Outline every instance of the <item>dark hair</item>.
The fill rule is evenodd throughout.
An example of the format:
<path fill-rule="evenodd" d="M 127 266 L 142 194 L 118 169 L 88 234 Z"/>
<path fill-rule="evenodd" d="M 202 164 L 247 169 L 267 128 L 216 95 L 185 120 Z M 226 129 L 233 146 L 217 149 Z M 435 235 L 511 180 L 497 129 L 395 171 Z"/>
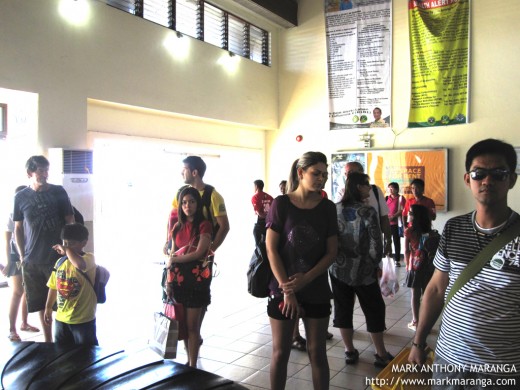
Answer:
<path fill-rule="evenodd" d="M 362 201 L 361 194 L 359 190 L 358 185 L 362 185 L 369 182 L 369 176 L 363 173 L 353 172 L 348 174 L 345 184 L 345 192 L 341 200 L 341 204 L 344 205 Z"/>
<path fill-rule="evenodd" d="M 202 158 L 198 156 L 187 156 L 183 161 L 184 164 L 188 165 L 189 169 L 193 171 L 193 170 L 197 170 L 200 177 L 203 178 L 204 175 L 206 170 L 206 165 Z"/>
<path fill-rule="evenodd" d="M 377 107 L 376 106 L 373 110 L 373 111 L 377 109 L 377 111 L 378 109 L 381 114 L 382 112 L 381 108 Z"/>
<path fill-rule="evenodd" d="M 424 190 L 425 186 L 425 182 L 422 179 L 418 178 L 416 178 L 411 181 L 410 186 L 414 185 L 419 186 L 421 186 Z"/>
<path fill-rule="evenodd" d="M 182 203 L 183 199 L 186 195 L 190 195 L 194 198 L 197 203 L 197 207 L 194 216 L 193 224 L 192 237 L 196 237 L 199 233 L 199 229 L 200 225 L 205 218 L 203 213 L 203 209 L 202 198 L 199 192 L 196 188 L 190 186 L 183 189 L 179 195 L 178 216 L 178 221 L 175 225 L 172 232 L 172 237 L 175 241 L 175 236 L 178 231 L 185 225 L 187 221 L 187 217 L 182 208 Z"/>
<path fill-rule="evenodd" d="M 264 182 L 261 180 L 256 180 L 255 179 L 254 184 L 258 189 L 263 190 L 264 186 Z"/>
<path fill-rule="evenodd" d="M 504 157 L 511 173 L 515 173 L 517 162 L 517 156 L 513 146 L 500 140 L 490 138 L 478 142 L 472 145 L 466 154 L 465 167 L 468 173 L 475 158 L 484 155 L 498 155 Z"/>
<path fill-rule="evenodd" d="M 63 227 L 61 233 L 61 240 L 70 240 L 81 241 L 88 240 L 89 232 L 87 228 L 83 225 L 79 223 L 75 223 L 71 224 L 68 224 Z"/>
<path fill-rule="evenodd" d="M 388 187 L 391 187 L 395 189 L 399 192 L 399 187 L 398 183 L 394 182 L 392 182 L 388 184 Z"/>
<path fill-rule="evenodd" d="M 311 166 L 315 165 L 319 163 L 323 163 L 328 167 L 327 158 L 323 153 L 319 152 L 311 152 L 313 151 L 305 153 L 298 159 L 293 162 L 289 176 L 287 188 L 287 192 L 293 192 L 297 189 L 299 185 L 298 168 L 301 168 L 305 171 Z"/>
<path fill-rule="evenodd" d="M 49 167 L 50 164 L 46 157 L 42 155 L 34 155 L 36 156 L 31 156 L 27 161 L 26 163 L 26 167 L 27 171 L 31 172 L 35 172 L 38 168 L 39 167 Z"/>
<path fill-rule="evenodd" d="M 414 204 L 410 206 L 410 212 L 413 213 L 413 218 L 411 222 L 411 227 L 412 231 L 413 231 L 419 235 L 430 232 L 432 229 L 431 221 L 431 217 L 428 208 L 424 206 L 418 204 Z"/>

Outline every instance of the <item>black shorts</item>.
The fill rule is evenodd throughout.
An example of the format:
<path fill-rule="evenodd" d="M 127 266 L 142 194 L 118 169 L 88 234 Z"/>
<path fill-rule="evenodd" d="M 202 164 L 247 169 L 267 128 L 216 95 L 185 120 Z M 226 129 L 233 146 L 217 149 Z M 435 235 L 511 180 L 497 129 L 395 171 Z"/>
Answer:
<path fill-rule="evenodd" d="M 207 306 L 211 303 L 211 296 L 210 289 L 197 289 L 181 287 L 173 284 L 173 293 L 174 299 L 178 302 L 183 304 L 185 308 L 203 308 Z"/>
<path fill-rule="evenodd" d="M 381 290 L 377 281 L 367 286 L 351 286 L 346 284 L 331 276 L 331 284 L 334 297 L 334 315 L 333 326 L 338 328 L 353 329 L 353 317 L 355 298 L 357 295 L 362 310 L 366 319 L 367 331 L 370 333 L 377 333 L 382 332 L 386 329 L 385 322 L 385 316 L 386 306 L 381 294 Z"/>
<path fill-rule="evenodd" d="M 299 303 L 304 313 L 301 318 L 325 318 L 330 316 L 331 312 L 331 306 L 330 302 L 321 304 L 313 304 L 309 303 L 299 302 Z M 292 320 L 289 318 L 284 316 L 279 309 L 279 305 L 283 300 L 283 296 L 272 296 L 268 298 L 267 313 L 269 317 L 278 320 Z"/>
<path fill-rule="evenodd" d="M 27 305 L 29 313 L 45 310 L 48 291 L 47 283 L 54 269 L 54 264 L 42 264 L 24 263 L 22 268 L 24 289 L 26 294 Z"/>

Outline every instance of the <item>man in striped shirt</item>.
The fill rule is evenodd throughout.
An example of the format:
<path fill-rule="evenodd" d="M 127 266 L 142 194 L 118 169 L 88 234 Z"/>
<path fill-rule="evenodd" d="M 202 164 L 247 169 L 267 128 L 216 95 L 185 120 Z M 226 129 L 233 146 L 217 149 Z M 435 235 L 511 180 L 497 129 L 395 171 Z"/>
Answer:
<path fill-rule="evenodd" d="M 455 294 L 443 312 L 444 300 L 460 273 L 477 254 L 497 235 L 519 219 L 519 215 L 508 206 L 508 192 L 514 187 L 517 177 L 515 172 L 517 161 L 516 152 L 511 145 L 495 139 L 487 139 L 474 144 L 466 154 L 464 182 L 474 196 L 476 211 L 453 218 L 446 223 L 434 262 L 436 269 L 423 297 L 416 334 L 412 343 L 409 362 L 423 364 L 425 359 L 426 338 L 442 312 L 442 321 L 437 343 L 433 378 L 435 382 L 433 388 L 443 389 L 492 387 L 499 384 L 501 389 L 510 388 L 520 388 L 520 291 L 520 236 L 516 238 L 499 250 L 480 272 L 476 275 Z"/>

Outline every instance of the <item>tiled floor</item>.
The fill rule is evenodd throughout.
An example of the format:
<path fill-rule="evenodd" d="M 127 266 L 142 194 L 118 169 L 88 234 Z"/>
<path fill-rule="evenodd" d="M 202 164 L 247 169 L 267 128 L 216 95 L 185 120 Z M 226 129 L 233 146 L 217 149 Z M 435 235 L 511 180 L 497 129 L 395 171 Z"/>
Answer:
<path fill-rule="evenodd" d="M 269 389 L 269 370 L 271 351 L 271 333 L 264 300 L 251 297 L 247 293 L 245 277 L 242 268 L 234 274 L 224 268 L 212 284 L 212 302 L 203 325 L 202 334 L 204 339 L 198 367 L 236 381 L 251 389 Z M 153 311 L 160 310 L 158 278 L 161 269 L 160 265 L 148 265 L 134 272 L 121 266 L 118 270 L 111 268 L 112 277 L 107 288 L 107 303 L 98 307 L 97 323 L 100 345 L 117 347 L 129 351 L 145 348 L 152 326 Z M 328 328 L 334 335 L 333 339 L 327 342 L 331 389 L 367 389 L 371 378 L 375 378 L 379 370 L 373 366 L 373 346 L 365 329 L 365 319 L 358 306 L 355 312 L 355 344 L 360 353 L 360 360 L 356 365 L 346 366 L 344 362 L 344 348 L 337 329 Z M 411 318 L 408 288 L 402 286 L 394 298 L 387 298 L 385 343 L 389 352 L 395 355 L 405 346 L 409 345 L 414 333 L 406 327 Z M 286 389 L 312 389 L 310 365 L 306 353 L 295 350 L 291 352 Z M 7 309 L 10 292 L 8 288 L 0 288 L 0 328 L 8 335 Z M 25 340 L 42 341 L 42 335 L 20 332 L 21 337 Z M 183 363 L 187 360 L 181 347 L 176 361 Z M 30 323 L 39 326 L 39 320 L 35 314 L 30 314 Z M 401 283 L 406 273 L 403 268 L 397 268 Z M 430 345 L 435 345 L 435 333 L 428 340 Z M 6 341 L 5 336 L 0 345 Z M 301 330 L 304 337 L 303 324 Z"/>

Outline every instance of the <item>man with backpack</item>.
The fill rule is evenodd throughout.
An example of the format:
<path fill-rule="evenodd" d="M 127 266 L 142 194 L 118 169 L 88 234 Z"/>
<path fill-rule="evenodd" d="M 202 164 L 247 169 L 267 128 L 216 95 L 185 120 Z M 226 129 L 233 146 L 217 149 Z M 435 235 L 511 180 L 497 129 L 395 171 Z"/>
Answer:
<path fill-rule="evenodd" d="M 206 170 L 206 163 L 198 156 L 189 156 L 183 160 L 184 166 L 182 172 L 184 183 L 197 189 L 201 195 L 202 199 L 204 216 L 212 223 L 213 231 L 211 251 L 215 252 L 224 241 L 230 229 L 225 205 L 223 197 L 211 186 L 203 182 L 203 178 Z M 179 193 L 187 186 L 182 186 L 178 191 L 172 203 L 172 208 L 176 210 L 179 204 Z"/>

